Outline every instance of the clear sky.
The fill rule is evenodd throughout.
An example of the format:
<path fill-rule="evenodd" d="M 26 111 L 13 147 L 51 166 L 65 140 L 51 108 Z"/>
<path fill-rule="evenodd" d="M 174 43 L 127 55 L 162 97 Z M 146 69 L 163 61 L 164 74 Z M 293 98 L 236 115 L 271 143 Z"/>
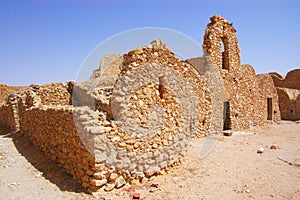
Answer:
<path fill-rule="evenodd" d="M 257 73 L 262 73 L 274 71 L 285 74 L 292 69 L 300 68 L 300 43 L 299 39 L 300 33 L 300 1 L 294 0 L 183 0 L 127 0 L 123 1 L 109 0 L 98 1 L 94 0 L 39 0 L 0 0 L 0 82 L 11 85 L 17 85 L 42 84 L 51 82 L 75 80 L 77 73 L 85 59 L 96 46 L 111 36 L 130 29 L 146 27 L 161 27 L 175 30 L 183 33 L 202 44 L 205 28 L 211 15 L 220 14 L 233 24 L 237 31 L 243 64 L 251 64 L 255 69 Z"/>

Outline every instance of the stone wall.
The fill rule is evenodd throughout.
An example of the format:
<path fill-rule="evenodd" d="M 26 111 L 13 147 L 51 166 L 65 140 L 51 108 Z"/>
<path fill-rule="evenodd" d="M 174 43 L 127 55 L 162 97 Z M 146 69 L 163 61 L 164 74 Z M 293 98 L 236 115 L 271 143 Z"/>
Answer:
<path fill-rule="evenodd" d="M 87 151 L 81 141 L 74 123 L 73 116 L 73 111 L 71 107 L 67 106 L 63 107 L 63 106 L 52 107 L 48 106 L 26 108 L 26 105 L 19 104 L 20 120 L 20 132 L 27 138 L 49 158 L 59 163 L 66 171 L 72 175 L 74 179 L 81 183 L 85 187 L 89 187 L 89 185 L 92 180 L 93 171 L 91 169 L 94 164 L 93 155 Z"/>
<path fill-rule="evenodd" d="M 210 55 L 214 63 L 220 68 L 234 73 L 239 68 L 237 68 L 240 64 L 240 50 L 238 44 L 238 40 L 236 35 L 236 31 L 232 25 L 225 19 L 219 15 L 215 15 L 210 18 L 211 22 L 207 26 L 205 32 L 204 39 L 202 47 L 203 47 L 204 53 Z"/>
<path fill-rule="evenodd" d="M 6 126 L 4 127 L 11 129 L 9 130 L 15 131 L 17 128 L 14 114 L 13 109 L 13 105 L 11 104 L 1 104 L 0 102 L 0 124 Z"/>
<path fill-rule="evenodd" d="M 299 120 L 300 118 L 300 90 L 287 88 L 283 88 L 277 87 L 277 91 L 279 99 L 279 105 L 281 114 L 281 118 L 284 120 Z"/>
<path fill-rule="evenodd" d="M 75 92 L 76 84 L 70 82 L 65 85 L 58 83 L 49 84 L 41 86 L 31 85 L 29 89 L 17 94 L 12 95 L 17 103 L 11 97 L 11 103 L 0 108 L 0 114 L 12 111 L 11 105 L 17 105 L 18 117 L 12 117 L 12 121 L 17 119 L 20 126 L 20 133 L 26 137 L 49 158 L 57 162 L 80 183 L 90 191 L 94 191 L 102 187 L 107 191 L 121 187 L 127 183 L 135 183 L 143 182 L 155 175 L 161 174 L 164 169 L 175 164 L 186 150 L 193 138 L 197 135 L 205 135 L 208 129 L 211 117 L 211 101 L 208 89 L 203 78 L 188 62 L 181 61 L 160 42 L 156 41 L 151 47 L 138 48 L 124 55 L 121 72 L 113 88 L 98 86 L 92 89 L 83 84 L 79 88 L 81 94 Z M 74 106 L 69 104 L 71 92 L 77 95 L 77 101 L 79 96 L 90 96 L 92 100 Z M 111 108 L 111 113 L 102 105 L 96 104 L 99 99 Z M 95 103 L 95 107 L 83 105 Z"/>
<path fill-rule="evenodd" d="M 224 129 L 229 129 L 238 130 L 250 128 L 256 120 L 256 125 L 267 123 L 265 109 L 260 110 L 258 105 L 256 103 L 258 98 L 263 98 L 258 101 L 265 101 L 266 95 L 269 93 L 259 95 L 258 86 L 258 82 L 255 71 L 251 65 L 240 65 L 240 52 L 236 31 L 232 25 L 225 19 L 218 15 L 210 17 L 211 21 L 207 26 L 204 37 L 203 48 L 205 54 L 210 56 L 211 59 L 217 66 L 223 79 L 225 89 L 224 102 L 224 114 Z M 275 97 L 272 101 L 276 101 Z M 276 106 L 276 103 L 272 104 Z"/>
<path fill-rule="evenodd" d="M 287 73 L 287 74 L 284 78 L 283 76 L 279 74 L 274 72 L 272 73 L 270 73 L 274 82 L 274 84 L 276 87 L 283 88 L 287 88 L 300 90 L 300 69 L 296 69 Z"/>
<path fill-rule="evenodd" d="M 35 85 L 31 85 L 31 86 L 30 90 L 34 91 L 40 98 L 42 106 L 43 105 L 70 105 L 71 103 L 71 95 L 69 92 L 68 87 L 67 85 L 69 84 L 64 85 L 61 83 L 48 83 L 50 84 L 40 85 L 42 86 Z"/>
<path fill-rule="evenodd" d="M 14 93 L 27 89 L 27 87 L 25 86 L 8 86 L 4 84 L 1 84 L 0 82 L 0 103 L 5 103 L 7 100 L 7 96 L 8 98 L 9 94 Z"/>
<path fill-rule="evenodd" d="M 218 68 L 210 58 L 209 56 L 204 56 L 202 57 L 188 59 L 187 62 L 194 66 L 198 73 L 202 75 L 210 92 L 211 101 L 212 107 L 211 116 L 211 120 L 209 128 L 206 134 L 210 134 L 219 133 L 223 131 L 224 120 L 223 117 L 223 103 L 225 99 L 225 90 L 223 81 L 222 77 Z"/>
<path fill-rule="evenodd" d="M 158 40 L 153 42 L 151 46 L 136 49 L 124 55 L 124 60 L 121 71 L 120 80 L 117 84 L 114 94 L 123 98 L 127 97 L 128 91 L 133 91 L 142 87 L 148 87 L 147 84 L 149 85 L 149 89 L 160 94 L 157 104 L 163 103 L 161 109 L 169 109 L 166 107 L 170 107 L 168 113 L 174 114 L 178 105 L 182 111 L 176 111 L 181 114 L 186 112 L 190 113 L 186 115 L 193 115 L 194 126 L 197 130 L 197 135 L 202 135 L 206 134 L 210 124 L 211 114 L 211 98 L 204 79 L 191 64 L 176 57 L 173 52 L 170 51 L 163 42 Z M 139 104 L 133 109 L 150 109 L 148 108 L 145 101 L 145 105 Z M 117 100 L 120 101 L 111 107 L 114 108 L 120 109 L 117 104 L 125 103 L 120 99 Z M 139 98 L 139 92 L 136 94 L 131 94 L 138 96 L 132 101 L 137 101 Z M 116 117 L 122 118 L 122 113 L 118 112 Z M 169 119 L 177 119 L 180 115 L 171 117 Z M 156 48 L 156 46 L 163 46 L 163 48 Z M 178 102 L 171 102 L 177 98 Z M 155 99 L 154 96 L 149 99 L 151 102 L 151 98 Z M 171 97 L 168 99 L 168 94 Z M 157 89 L 154 87 L 160 87 Z M 171 106 L 174 103 L 174 107 Z M 147 91 L 148 89 L 143 89 Z"/>
<path fill-rule="evenodd" d="M 296 69 L 286 73 L 288 74 L 284 77 L 277 73 L 270 73 L 271 76 L 273 80 L 275 86 L 276 86 L 279 99 L 279 105 L 281 114 L 281 118 L 285 120 L 299 120 L 300 118 L 300 69 Z"/>
<path fill-rule="evenodd" d="M 278 123 L 281 121 L 281 110 L 279 109 L 279 105 L 278 96 L 276 88 L 273 83 L 273 81 L 270 75 L 268 74 L 259 74 L 257 76 L 258 90 L 257 89 L 258 98 L 255 100 L 257 112 L 256 115 L 256 119 L 255 123 L 259 125 L 266 125 L 273 121 L 273 122 Z"/>

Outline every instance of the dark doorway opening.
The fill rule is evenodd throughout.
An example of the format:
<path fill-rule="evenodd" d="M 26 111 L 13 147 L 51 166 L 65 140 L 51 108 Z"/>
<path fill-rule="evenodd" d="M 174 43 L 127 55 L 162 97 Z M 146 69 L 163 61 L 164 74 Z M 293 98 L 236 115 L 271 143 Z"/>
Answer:
<path fill-rule="evenodd" d="M 267 98 L 267 107 L 268 111 L 267 120 L 272 120 L 273 110 L 272 102 L 272 98 Z"/>
<path fill-rule="evenodd" d="M 230 102 L 226 101 L 225 100 L 223 107 L 224 105 L 223 110 L 223 130 L 231 130 L 231 125 L 230 110 Z"/>

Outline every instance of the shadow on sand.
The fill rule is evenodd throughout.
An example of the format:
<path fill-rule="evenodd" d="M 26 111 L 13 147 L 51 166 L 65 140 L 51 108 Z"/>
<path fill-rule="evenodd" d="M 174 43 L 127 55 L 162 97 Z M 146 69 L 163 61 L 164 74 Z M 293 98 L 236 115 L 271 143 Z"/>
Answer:
<path fill-rule="evenodd" d="M 12 133 L 6 128 L 0 125 L 0 135 L 12 138 L 15 146 L 19 153 L 26 158 L 27 161 L 39 171 L 41 172 L 44 177 L 52 183 L 58 186 L 61 191 L 67 191 L 71 192 L 82 193 L 82 192 L 87 193 L 87 191 L 68 174 L 63 168 L 59 166 L 59 164 L 49 159 L 40 151 L 26 138 L 19 132 Z"/>

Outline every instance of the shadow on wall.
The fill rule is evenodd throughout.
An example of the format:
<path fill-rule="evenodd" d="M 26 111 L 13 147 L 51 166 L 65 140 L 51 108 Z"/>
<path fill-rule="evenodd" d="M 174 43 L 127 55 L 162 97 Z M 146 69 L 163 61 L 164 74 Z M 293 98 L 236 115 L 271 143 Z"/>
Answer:
<path fill-rule="evenodd" d="M 12 138 L 15 146 L 19 153 L 26 158 L 26 160 L 32 164 L 36 169 L 42 172 L 44 177 L 52 183 L 56 185 L 62 191 L 77 192 L 75 193 L 87 192 L 84 188 L 72 178 L 72 176 L 65 172 L 66 171 L 55 162 L 49 159 L 40 151 L 27 139 L 19 132 L 13 134 L 4 127 L 0 125 L 0 135 L 3 135 L 4 137 L 8 137 Z"/>

